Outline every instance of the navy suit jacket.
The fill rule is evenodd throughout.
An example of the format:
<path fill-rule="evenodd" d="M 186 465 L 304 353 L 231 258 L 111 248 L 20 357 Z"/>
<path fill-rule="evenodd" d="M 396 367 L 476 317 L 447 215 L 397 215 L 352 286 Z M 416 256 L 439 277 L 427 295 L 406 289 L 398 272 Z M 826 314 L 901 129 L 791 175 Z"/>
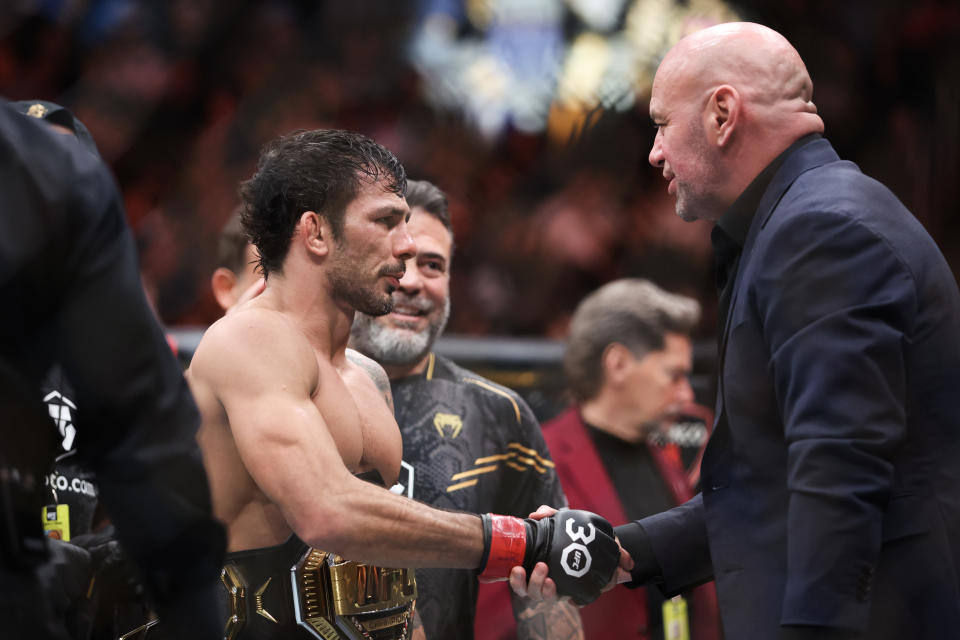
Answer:
<path fill-rule="evenodd" d="M 721 342 L 721 365 L 715 428 L 702 460 L 702 493 L 686 504 L 640 522 L 662 571 L 662 586 L 668 594 L 715 576 L 726 638 L 777 639 L 780 625 L 811 625 L 850 630 L 870 638 L 955 638 L 960 631 L 960 428 L 955 397 L 960 387 L 960 298 L 953 275 L 931 237 L 887 188 L 862 174 L 853 163 L 841 161 L 825 138 L 800 146 L 786 158 L 763 195 L 747 236 Z"/>

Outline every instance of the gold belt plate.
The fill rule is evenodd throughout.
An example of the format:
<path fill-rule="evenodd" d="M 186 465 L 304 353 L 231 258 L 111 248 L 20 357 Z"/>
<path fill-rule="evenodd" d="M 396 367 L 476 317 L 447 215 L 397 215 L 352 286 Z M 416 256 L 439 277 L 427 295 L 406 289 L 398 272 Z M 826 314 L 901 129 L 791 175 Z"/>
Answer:
<path fill-rule="evenodd" d="M 298 622 L 307 626 L 319 634 L 325 640 L 340 640 L 344 638 L 370 638 L 370 633 L 391 627 L 398 627 L 397 640 L 406 639 L 417 593 L 414 570 L 377 567 L 361 563 L 347 561 L 326 552 L 310 549 L 292 570 L 294 582 Z M 337 630 L 350 630 L 338 635 Z"/>

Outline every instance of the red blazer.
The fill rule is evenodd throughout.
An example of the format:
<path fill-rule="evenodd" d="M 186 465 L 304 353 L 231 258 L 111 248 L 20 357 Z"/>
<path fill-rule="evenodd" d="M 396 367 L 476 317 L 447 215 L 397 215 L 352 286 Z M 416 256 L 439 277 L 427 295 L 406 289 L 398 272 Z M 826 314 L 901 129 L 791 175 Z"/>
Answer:
<path fill-rule="evenodd" d="M 570 507 L 584 509 L 599 513 L 615 526 L 629 522 L 611 479 L 580 416 L 578 407 L 574 406 L 543 425 L 545 438 Z M 619 586 L 580 610 L 587 640 L 615 638 L 645 638 L 649 637 L 645 589 L 631 589 Z M 676 503 L 680 504 L 693 497 L 694 491 L 675 446 L 657 447 L 651 445 L 651 453 Z M 691 623 L 691 637 L 695 640 L 718 640 L 721 636 L 715 590 L 712 582 L 695 589 L 693 593 L 695 615 Z"/>
<path fill-rule="evenodd" d="M 615 526 L 629 522 L 611 480 L 580 417 L 578 408 L 574 406 L 552 420 L 543 424 L 544 436 L 570 507 L 590 510 L 603 516 Z M 650 637 L 645 589 L 631 589 L 619 586 L 580 610 L 586 640 L 600 640 L 627 638 L 646 639 Z M 516 629 L 510 604 L 509 587 L 502 583 L 480 584 L 476 611 L 475 640 L 510 640 L 516 638 Z M 651 452 L 675 502 L 679 504 L 693 497 L 693 488 L 699 476 L 699 459 L 690 473 L 684 471 L 677 447 L 651 447 Z M 715 589 L 712 582 L 694 589 L 695 615 L 691 623 L 692 640 L 719 640 L 721 636 Z M 712 413 L 707 409 L 693 405 L 686 413 L 702 417 L 708 426 L 712 426 Z"/>
<path fill-rule="evenodd" d="M 627 520 L 612 483 L 575 407 L 543 425 L 545 438 L 570 507 L 591 510 L 603 516 L 614 525 L 625 524 Z M 625 638 L 648 638 L 646 596 L 645 589 L 631 589 L 616 587 L 591 604 L 579 609 L 583 624 L 586 640 L 605 640 Z M 475 640 L 507 640 L 516 638 L 516 629 L 509 598 L 509 587 L 504 583 L 480 584 L 475 627 Z"/>

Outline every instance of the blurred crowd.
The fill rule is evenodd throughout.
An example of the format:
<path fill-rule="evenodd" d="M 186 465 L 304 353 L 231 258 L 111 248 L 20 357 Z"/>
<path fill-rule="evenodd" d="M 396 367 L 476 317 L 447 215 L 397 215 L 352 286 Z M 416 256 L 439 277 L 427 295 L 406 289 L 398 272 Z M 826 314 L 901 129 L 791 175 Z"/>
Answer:
<path fill-rule="evenodd" d="M 505 3 L 492 0 L 15 0 L 0 8 L 0 94 L 12 99 L 43 98 L 66 105 L 86 124 L 119 182 L 140 248 L 144 285 L 166 325 L 205 325 L 220 316 L 208 286 L 219 231 L 237 205 L 237 184 L 251 174 L 260 146 L 273 137 L 300 128 L 335 127 L 363 131 L 395 152 L 413 177 L 432 180 L 449 194 L 457 242 L 452 283 L 451 333 L 562 336 L 578 300 L 614 277 L 639 276 L 705 303 L 700 335 L 712 336 L 716 323 L 708 224 L 680 222 L 658 172 L 645 162 L 655 132 L 647 116 L 642 72 L 631 76 L 637 85 L 625 100 L 623 92 L 566 110 L 555 99 L 538 130 L 523 113 L 501 109 L 493 120 L 488 102 L 465 102 L 460 109 L 439 90 L 435 68 L 424 62 L 422 43 L 442 15 L 446 37 L 454 42 L 504 41 L 490 26 Z M 738 17 L 767 24 L 788 36 L 805 59 L 815 83 L 814 97 L 836 150 L 893 189 L 939 242 L 956 273 L 960 264 L 960 5 L 950 0 L 746 1 L 723 5 L 687 0 L 608 0 L 614 20 L 591 22 L 581 1 L 528 2 L 548 8 L 559 39 L 542 38 L 561 47 L 589 31 L 608 45 L 650 16 L 685 13 L 687 21 Z M 663 30 L 662 50 L 681 34 Z M 525 69 L 532 79 L 545 69 Z"/>

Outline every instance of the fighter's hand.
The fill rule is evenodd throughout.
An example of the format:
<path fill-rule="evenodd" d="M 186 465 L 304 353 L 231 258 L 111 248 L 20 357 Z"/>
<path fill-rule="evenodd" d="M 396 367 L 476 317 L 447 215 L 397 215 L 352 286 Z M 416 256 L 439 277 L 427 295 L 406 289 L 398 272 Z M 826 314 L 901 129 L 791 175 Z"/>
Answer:
<path fill-rule="evenodd" d="M 521 566 L 512 567 L 509 579 L 510 587 L 517 595 L 535 600 L 553 600 L 559 598 L 556 588 L 556 584 L 548 575 L 548 568 L 545 562 L 538 562 L 530 573 L 530 578 L 528 583 L 526 570 Z M 557 512 L 555 508 L 542 504 L 535 512 L 529 514 L 529 518 L 537 520 L 551 516 Z"/>
<path fill-rule="evenodd" d="M 521 567 L 517 567 L 512 570 L 510 577 L 511 588 L 520 595 L 540 599 L 547 599 L 556 597 L 556 586 L 550 578 L 545 576 L 545 580 L 532 572 L 529 586 L 526 582 L 526 571 Z M 621 547 L 619 564 L 616 571 L 610 582 L 603 588 L 602 592 L 609 591 L 618 584 L 632 581 L 631 571 L 634 565 L 633 559 L 627 551 Z M 536 511 L 529 514 L 529 518 L 537 520 L 555 515 L 559 511 L 548 505 L 541 505 Z M 618 545 L 620 540 L 615 537 Z M 543 565 L 545 571 L 546 565 Z"/>
<path fill-rule="evenodd" d="M 494 580 L 507 578 L 513 566 L 521 566 L 529 573 L 533 587 L 527 584 L 526 595 L 532 597 L 550 595 L 553 589 L 535 568 L 538 563 L 545 563 L 557 594 L 570 597 L 577 604 L 582 606 L 595 600 L 610 583 L 616 584 L 616 571 L 621 561 L 621 550 L 614 537 L 612 526 L 603 518 L 590 512 L 574 510 L 565 510 L 527 520 L 490 514 L 482 515 L 485 547 L 480 580 Z M 522 581 L 518 575 L 514 580 Z"/>

